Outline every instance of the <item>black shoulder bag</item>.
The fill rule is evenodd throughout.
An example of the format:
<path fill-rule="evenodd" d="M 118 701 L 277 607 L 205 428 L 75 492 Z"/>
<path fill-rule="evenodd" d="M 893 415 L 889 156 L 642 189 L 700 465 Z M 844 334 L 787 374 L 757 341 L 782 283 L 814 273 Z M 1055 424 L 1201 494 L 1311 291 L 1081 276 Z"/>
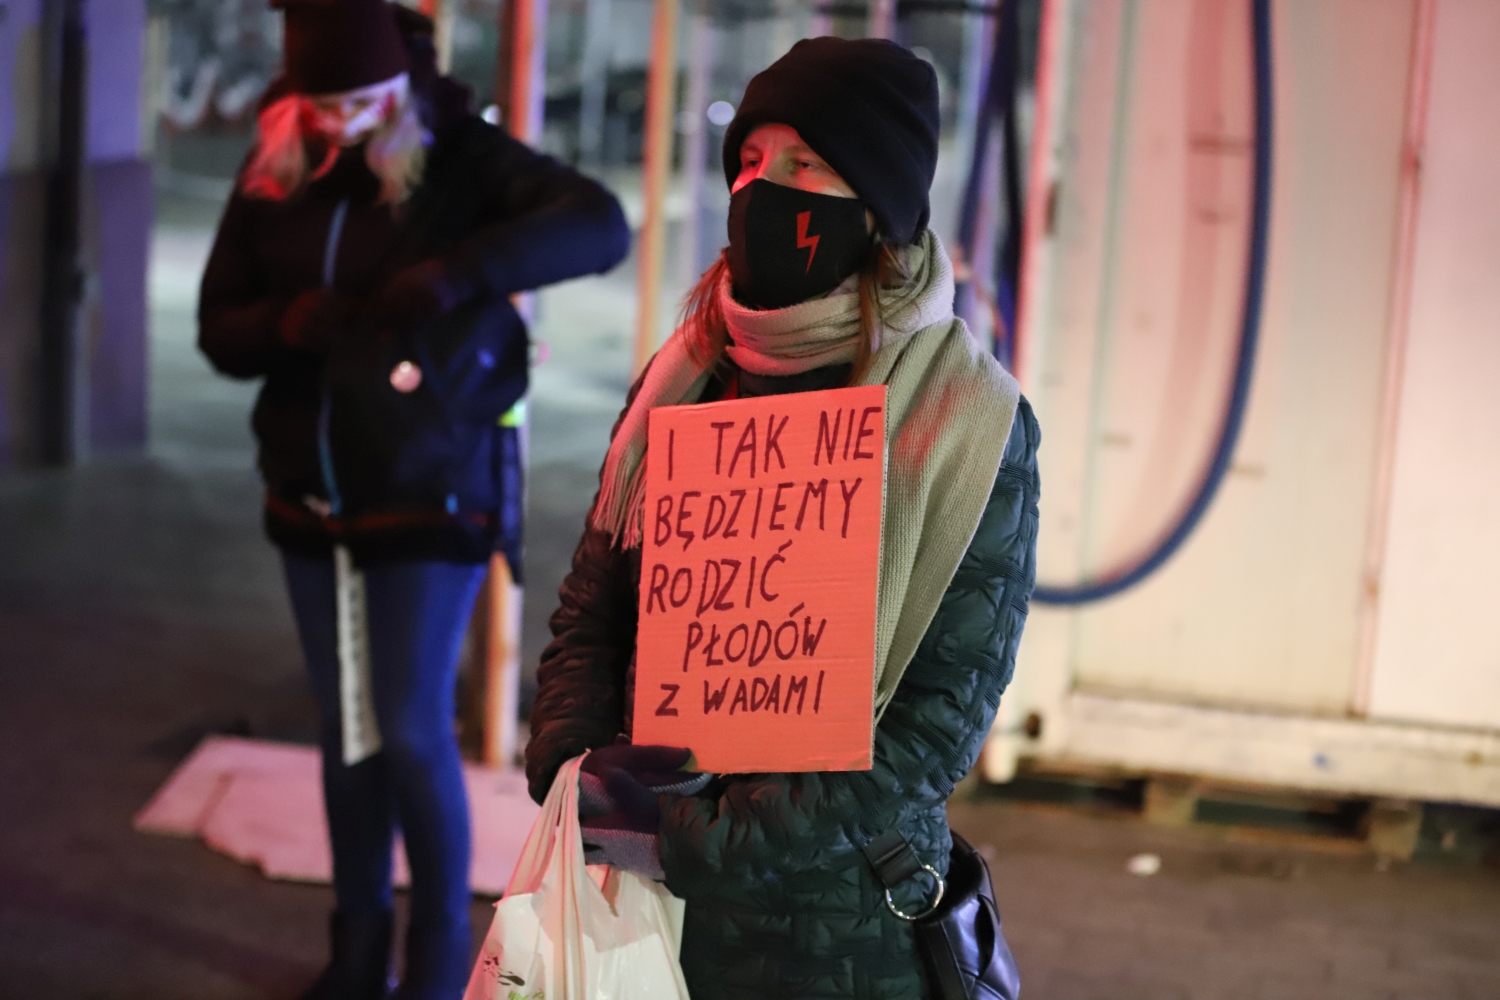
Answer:
<path fill-rule="evenodd" d="M 1019 972 L 1003 934 L 988 867 L 978 851 L 954 833 L 947 880 L 920 860 L 905 837 L 894 829 L 875 838 L 862 849 L 885 889 L 886 905 L 896 917 L 912 923 L 931 987 L 930 1000 L 1017 1000 L 1019 993 Z M 905 913 L 894 904 L 891 890 L 906 880 L 921 875 L 933 882 L 932 902 L 928 911 L 915 915 Z"/>

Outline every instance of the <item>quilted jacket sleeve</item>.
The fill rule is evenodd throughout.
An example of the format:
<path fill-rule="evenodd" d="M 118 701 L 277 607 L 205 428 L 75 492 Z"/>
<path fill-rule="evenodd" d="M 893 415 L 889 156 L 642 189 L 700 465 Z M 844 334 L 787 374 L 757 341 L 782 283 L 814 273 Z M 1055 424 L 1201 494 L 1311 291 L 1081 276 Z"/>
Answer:
<path fill-rule="evenodd" d="M 726 779 L 716 797 L 687 797 L 675 803 L 664 819 L 660 854 L 668 885 L 677 895 L 691 897 L 699 885 L 724 879 L 752 881 L 825 866 L 842 859 L 881 832 L 902 825 L 904 818 L 938 808 L 976 761 L 1012 672 L 1035 576 L 1038 487 L 1036 464 L 1039 430 L 1028 403 L 1023 398 L 1007 445 L 1004 461 L 975 536 L 876 733 L 871 771 L 745 775 Z"/>
<path fill-rule="evenodd" d="M 537 676 L 538 692 L 530 715 L 532 736 L 524 755 L 530 794 L 539 804 L 544 798 L 560 765 L 585 750 L 607 745 L 624 729 L 624 691 L 632 648 L 620 642 L 620 636 L 635 634 L 635 609 L 625 556 L 606 533 L 590 527 L 585 530 L 560 593 L 560 605 L 549 620 L 553 638 L 543 653 Z"/>
<path fill-rule="evenodd" d="M 549 622 L 553 638 L 542 654 L 537 676 L 537 693 L 530 716 L 531 737 L 524 754 L 530 796 L 541 804 L 561 764 L 586 750 L 610 744 L 625 729 L 625 691 L 637 626 L 633 567 L 630 558 L 609 535 L 587 524 L 559 593 L 560 603 Z M 629 391 L 625 405 L 611 433 L 611 442 L 646 376 L 644 371 Z"/>

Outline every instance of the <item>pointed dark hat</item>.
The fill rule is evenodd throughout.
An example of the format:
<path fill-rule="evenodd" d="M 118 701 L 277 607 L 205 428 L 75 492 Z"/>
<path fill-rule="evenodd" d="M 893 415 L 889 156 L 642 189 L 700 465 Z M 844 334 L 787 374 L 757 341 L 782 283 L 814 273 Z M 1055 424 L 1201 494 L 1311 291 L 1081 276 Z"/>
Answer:
<path fill-rule="evenodd" d="M 409 69 L 409 58 L 391 5 L 384 0 L 273 0 L 273 5 L 284 11 L 283 51 L 285 77 L 291 91 L 312 95 L 335 93 L 357 89 L 387 80 Z"/>

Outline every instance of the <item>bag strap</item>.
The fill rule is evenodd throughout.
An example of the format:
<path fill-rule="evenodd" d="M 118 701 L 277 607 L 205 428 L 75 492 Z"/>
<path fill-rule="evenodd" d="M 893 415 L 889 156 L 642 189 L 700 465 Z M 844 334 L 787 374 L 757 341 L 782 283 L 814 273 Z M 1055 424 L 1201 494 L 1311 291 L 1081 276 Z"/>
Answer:
<path fill-rule="evenodd" d="M 885 888 L 890 889 L 921 871 L 922 863 L 904 835 L 899 830 L 890 830 L 881 834 L 863 846 L 862 850 L 874 869 L 877 877 Z"/>
<path fill-rule="evenodd" d="M 504 897 L 537 892 L 558 851 L 577 851 L 579 866 L 581 870 L 583 849 L 578 831 L 578 777 L 583 754 L 561 764 L 542 804 L 541 810 L 529 831 L 505 891 Z"/>
<path fill-rule="evenodd" d="M 893 829 L 879 835 L 863 845 L 861 849 L 885 890 L 885 901 L 888 908 L 897 917 L 908 922 L 920 920 L 935 913 L 942 901 L 946 888 L 945 880 L 935 869 L 921 861 L 905 836 L 897 830 Z M 925 873 L 932 881 L 934 889 L 930 905 L 924 912 L 914 915 L 905 913 L 895 905 L 892 895 L 893 888 L 909 879 Z"/>
<path fill-rule="evenodd" d="M 932 919 L 942 901 L 946 886 L 944 880 L 933 869 L 922 862 L 908 840 L 899 831 L 891 830 L 876 837 L 861 848 L 885 891 L 886 905 L 894 915 L 913 924 L 919 950 L 923 955 L 932 981 L 933 995 L 940 1000 L 968 1000 L 969 994 L 947 934 L 943 919 Z M 924 913 L 914 917 L 899 910 L 892 900 L 892 889 L 901 883 L 925 872 L 935 881 L 936 891 L 931 907 Z"/>

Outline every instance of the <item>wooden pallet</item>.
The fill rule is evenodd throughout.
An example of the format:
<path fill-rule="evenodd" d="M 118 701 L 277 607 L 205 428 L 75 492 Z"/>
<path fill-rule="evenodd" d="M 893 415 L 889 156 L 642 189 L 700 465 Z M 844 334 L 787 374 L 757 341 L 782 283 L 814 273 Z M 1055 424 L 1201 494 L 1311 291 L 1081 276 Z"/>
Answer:
<path fill-rule="evenodd" d="M 1023 781 L 1072 783 L 1092 786 L 1102 791 L 1100 798 L 1123 808 L 1134 808 L 1145 822 L 1167 827 L 1216 828 L 1233 840 L 1345 853 L 1368 852 L 1383 860 L 1410 860 L 1417 846 L 1423 818 L 1423 804 L 1418 801 L 1337 796 L 1209 779 L 1190 775 L 1128 772 L 1120 769 L 1022 760 L 1016 776 Z"/>
<path fill-rule="evenodd" d="M 1387 799 L 1350 800 L 1270 789 L 1222 784 L 1181 775 L 1153 775 L 1146 779 L 1142 816 L 1147 822 L 1164 826 L 1185 826 L 1196 823 L 1204 802 L 1211 802 L 1317 815 L 1336 815 L 1347 810 L 1352 801 L 1359 805 L 1358 816 L 1350 832 L 1356 836 L 1335 839 L 1353 840 L 1379 857 L 1395 860 L 1410 860 L 1416 848 L 1422 824 L 1422 803 Z"/>

